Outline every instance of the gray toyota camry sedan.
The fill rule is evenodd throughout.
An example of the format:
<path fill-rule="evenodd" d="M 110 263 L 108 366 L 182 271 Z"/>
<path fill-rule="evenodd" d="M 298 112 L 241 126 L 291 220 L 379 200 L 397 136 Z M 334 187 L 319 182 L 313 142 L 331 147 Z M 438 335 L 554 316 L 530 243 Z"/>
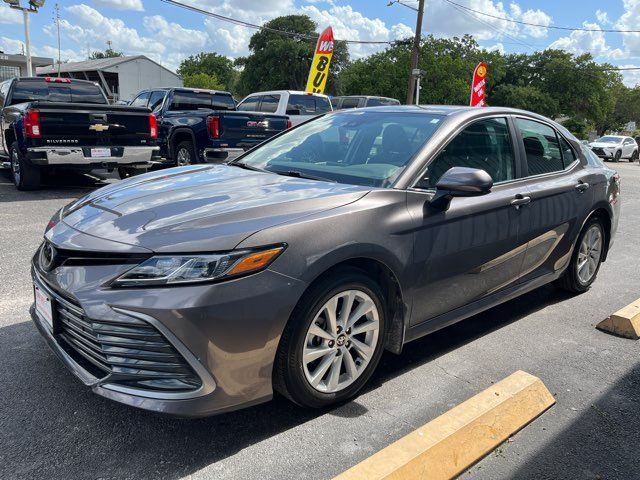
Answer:
<path fill-rule="evenodd" d="M 61 209 L 48 223 L 43 243 L 34 256 L 32 266 L 35 299 L 31 312 L 36 326 L 63 363 L 95 393 L 127 405 L 182 416 L 204 416 L 268 401 L 275 390 L 303 407 L 322 407 L 354 397 L 373 373 L 385 349 L 400 354 L 403 344 L 550 282 L 577 294 L 590 288 L 612 244 L 619 217 L 620 178 L 561 126 L 537 114 L 504 108 L 422 107 L 396 106 L 339 112 L 322 116 L 271 139 L 227 165 L 195 165 L 140 175 L 98 190 Z"/>

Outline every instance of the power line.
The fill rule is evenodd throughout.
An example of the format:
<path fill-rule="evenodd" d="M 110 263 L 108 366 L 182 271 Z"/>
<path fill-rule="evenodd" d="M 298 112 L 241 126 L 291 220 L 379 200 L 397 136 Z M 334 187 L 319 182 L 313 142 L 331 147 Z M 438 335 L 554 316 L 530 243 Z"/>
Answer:
<path fill-rule="evenodd" d="M 568 27 L 548 25 L 540 24 L 518 20 L 495 15 L 480 11 L 455 2 L 451 0 L 443 0 L 450 4 L 461 8 L 470 12 L 503 21 L 534 27 L 559 30 L 568 31 L 602 32 L 603 33 L 640 33 L 640 30 L 603 29 L 599 28 L 573 27 Z"/>
<path fill-rule="evenodd" d="M 251 23 L 214 13 L 191 5 L 187 5 L 175 0 L 161 0 L 168 4 L 182 8 L 230 23 L 248 28 L 267 31 L 278 34 L 301 40 L 317 41 L 318 36 L 309 35 L 272 28 Z M 355 40 L 335 40 L 349 44 L 391 45 L 395 44 L 395 41 L 377 41 Z"/>

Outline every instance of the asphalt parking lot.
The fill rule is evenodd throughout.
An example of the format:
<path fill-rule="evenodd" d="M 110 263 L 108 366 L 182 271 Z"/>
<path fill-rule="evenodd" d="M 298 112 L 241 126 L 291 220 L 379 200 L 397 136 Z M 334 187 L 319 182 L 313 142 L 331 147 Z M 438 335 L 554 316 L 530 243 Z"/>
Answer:
<path fill-rule="evenodd" d="M 616 243 L 592 290 L 575 298 L 547 286 L 406 346 L 403 355 L 386 354 L 366 391 L 350 403 L 328 411 L 304 411 L 281 399 L 242 411 L 200 420 L 173 419 L 138 411 L 95 396 L 70 375 L 49 350 L 30 321 L 27 310 L 33 299 L 28 266 L 50 216 L 62 205 L 112 179 L 71 174 L 51 178 L 49 187 L 38 192 L 16 192 L 6 172 L 0 172 L 0 445 L 0 479 L 106 478 L 328 479 L 520 368 L 541 378 L 557 399 L 556 405 L 462 476 L 475 479 L 522 478 L 621 479 L 640 478 L 640 457 L 636 452 L 640 439 L 640 342 L 610 336 L 593 328 L 601 319 L 640 297 L 640 165 L 624 163 L 615 165 L 623 179 L 622 216 Z"/>

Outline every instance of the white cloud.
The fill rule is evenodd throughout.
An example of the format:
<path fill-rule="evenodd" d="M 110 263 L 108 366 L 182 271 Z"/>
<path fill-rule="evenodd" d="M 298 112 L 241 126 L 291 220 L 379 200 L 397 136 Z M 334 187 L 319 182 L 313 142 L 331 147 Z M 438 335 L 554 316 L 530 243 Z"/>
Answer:
<path fill-rule="evenodd" d="M 148 30 L 158 38 L 162 38 L 164 43 L 168 45 L 173 49 L 184 50 L 196 50 L 204 48 L 208 40 L 208 36 L 206 32 L 192 29 L 187 29 L 176 23 L 170 23 L 163 17 L 159 15 L 144 17 L 143 24 Z"/>
<path fill-rule="evenodd" d="M 527 10 L 520 16 L 520 20 L 525 22 L 548 27 L 551 23 L 551 17 L 544 12 L 538 9 L 539 10 Z M 543 27 L 538 27 L 529 25 L 525 25 L 523 28 L 524 33 L 534 38 L 542 38 L 547 36 L 548 29 Z"/>
<path fill-rule="evenodd" d="M 628 70 L 624 71 L 619 72 L 623 75 L 623 80 L 625 84 L 629 87 L 635 87 L 640 85 L 640 70 Z M 623 65 L 617 65 L 618 68 L 640 68 L 640 65 L 628 64 Z"/>
<path fill-rule="evenodd" d="M 23 23 L 23 17 L 21 13 L 16 9 L 12 9 L 6 4 L 2 3 L 0 6 L 0 24 L 19 24 Z"/>
<path fill-rule="evenodd" d="M 0 50 L 6 53 L 11 54 L 19 54 L 23 52 L 24 43 L 21 41 L 6 37 L 2 36 L 0 39 Z"/>
<path fill-rule="evenodd" d="M 624 0 L 623 4 L 624 6 L 625 12 L 618 20 L 615 24 L 615 27 L 622 30 L 640 30 L 640 0 Z M 623 42 L 628 57 L 640 57 L 640 34 L 634 33 L 627 33 L 622 34 Z"/>
<path fill-rule="evenodd" d="M 93 4 L 103 7 L 112 8 L 119 10 L 144 11 L 142 0 L 93 0 Z"/>
<path fill-rule="evenodd" d="M 609 25 L 611 22 L 608 15 L 608 12 L 598 9 L 595 14 L 596 18 L 600 24 L 607 25 Z"/>
<path fill-rule="evenodd" d="M 414 30 L 410 27 L 403 23 L 399 23 L 392 26 L 391 30 L 392 34 L 392 38 L 398 40 L 403 40 L 409 38 L 413 38 L 415 34 Z"/>
<path fill-rule="evenodd" d="M 602 57 L 612 59 L 619 59 L 625 57 L 625 53 L 620 48 L 613 48 L 607 44 L 604 32 L 596 31 L 572 31 L 569 36 L 559 38 L 550 45 L 550 48 L 566 50 L 571 53 L 576 54 L 591 53 L 594 58 Z M 582 27 L 592 30 L 601 28 L 597 23 L 584 22 Z"/>

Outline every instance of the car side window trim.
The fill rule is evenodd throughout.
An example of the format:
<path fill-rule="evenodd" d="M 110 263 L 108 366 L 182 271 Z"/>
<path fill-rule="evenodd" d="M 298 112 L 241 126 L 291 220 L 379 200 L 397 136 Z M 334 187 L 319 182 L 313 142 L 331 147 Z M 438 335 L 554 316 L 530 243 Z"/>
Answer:
<path fill-rule="evenodd" d="M 436 189 L 425 188 L 417 186 L 425 174 L 429 166 L 450 143 L 455 138 L 464 130 L 471 125 L 477 122 L 487 120 L 494 118 L 500 118 L 505 119 L 510 137 L 511 146 L 514 156 L 514 165 L 515 171 L 514 178 L 494 183 L 495 186 L 506 185 L 520 181 L 526 177 L 521 177 L 522 170 L 520 157 L 518 149 L 519 147 L 516 139 L 514 130 L 517 130 L 512 121 L 511 116 L 507 113 L 497 113 L 474 118 L 458 126 L 445 143 L 432 153 L 429 153 L 422 162 L 423 164 L 419 172 L 409 183 L 408 190 L 426 193 L 433 193 Z"/>

